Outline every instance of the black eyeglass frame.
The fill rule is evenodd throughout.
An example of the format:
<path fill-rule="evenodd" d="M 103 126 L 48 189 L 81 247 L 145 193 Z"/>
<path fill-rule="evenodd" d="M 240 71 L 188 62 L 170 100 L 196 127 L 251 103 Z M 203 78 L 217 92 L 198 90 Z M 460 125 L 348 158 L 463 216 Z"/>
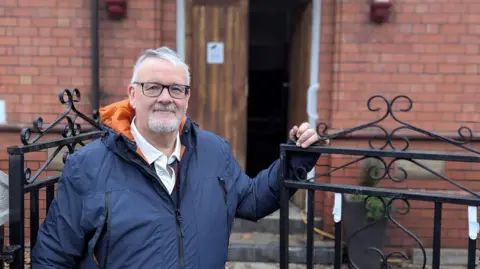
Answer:
<path fill-rule="evenodd" d="M 169 94 L 172 98 L 177 99 L 183 99 L 187 97 L 190 89 L 190 86 L 188 85 L 177 84 L 165 85 L 160 83 L 154 82 L 138 82 L 136 81 L 131 84 L 134 84 L 141 85 L 142 89 L 142 92 L 144 96 L 155 98 L 161 95 L 162 94 L 164 89 L 167 88 Z M 146 84 L 150 84 L 155 85 L 163 87 L 162 88 L 158 95 L 149 95 L 145 94 L 145 90 L 144 85 Z M 185 87 L 185 96 L 183 97 L 176 97 L 172 96 L 171 91 L 170 93 L 172 85 L 173 86 L 180 86 Z"/>

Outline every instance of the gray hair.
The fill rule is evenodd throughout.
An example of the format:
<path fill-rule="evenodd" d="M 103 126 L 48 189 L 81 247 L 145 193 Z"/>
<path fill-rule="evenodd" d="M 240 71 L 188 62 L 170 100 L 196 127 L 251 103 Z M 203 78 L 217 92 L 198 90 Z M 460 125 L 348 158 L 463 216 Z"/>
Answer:
<path fill-rule="evenodd" d="M 139 57 L 133 69 L 133 73 L 132 78 L 130 83 L 132 83 L 136 80 L 138 68 L 143 61 L 148 58 L 157 58 L 169 61 L 171 63 L 175 66 L 183 66 L 185 70 L 187 78 L 187 85 L 190 85 L 190 80 L 191 80 L 189 68 L 188 66 L 181 58 L 176 52 L 165 46 L 155 49 L 149 49 L 145 50 L 143 54 Z"/>

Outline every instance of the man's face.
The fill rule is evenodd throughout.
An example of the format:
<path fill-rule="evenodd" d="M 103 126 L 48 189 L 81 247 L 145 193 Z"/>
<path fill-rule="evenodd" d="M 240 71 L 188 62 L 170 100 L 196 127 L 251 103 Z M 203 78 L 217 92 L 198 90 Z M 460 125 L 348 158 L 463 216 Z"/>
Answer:
<path fill-rule="evenodd" d="M 156 133 L 168 133 L 177 131 L 188 107 L 189 94 L 184 98 L 174 98 L 170 95 L 167 87 L 164 87 L 159 97 L 151 97 L 147 96 L 162 89 L 162 85 L 166 86 L 173 85 L 186 85 L 187 81 L 187 75 L 183 66 L 175 66 L 168 61 L 156 58 L 147 58 L 142 62 L 137 71 L 136 82 L 145 83 L 142 93 L 142 85 L 136 84 L 130 85 L 128 90 L 130 102 L 135 109 L 136 113 L 136 124 L 140 129 L 147 129 Z M 174 87 L 171 94 L 175 94 Z"/>

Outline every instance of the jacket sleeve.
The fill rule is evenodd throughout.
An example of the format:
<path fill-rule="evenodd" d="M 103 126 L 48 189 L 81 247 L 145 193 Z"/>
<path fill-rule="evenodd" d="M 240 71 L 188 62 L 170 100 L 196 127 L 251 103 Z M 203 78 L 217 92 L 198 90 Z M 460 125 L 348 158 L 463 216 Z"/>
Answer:
<path fill-rule="evenodd" d="M 259 172 L 255 178 L 251 178 L 244 173 L 230 150 L 230 168 L 235 179 L 236 189 L 238 193 L 239 197 L 236 215 L 237 217 L 255 221 L 268 215 L 279 209 L 280 203 L 280 160 L 278 159 L 272 163 L 269 167 Z M 288 167 L 289 178 L 294 180 L 298 178 L 293 175 L 294 171 L 303 171 L 304 177 L 306 172 L 310 171 L 316 164 L 320 154 L 316 153 L 294 152 L 290 152 L 290 161 L 287 163 Z M 291 189 L 290 196 L 294 194 L 296 190 Z"/>
<path fill-rule="evenodd" d="M 47 215 L 38 232 L 36 243 L 32 250 L 32 268 L 41 269 L 47 269 L 77 268 L 83 252 L 85 243 L 85 230 L 82 226 L 82 206 L 81 185 L 75 184 L 75 178 L 79 175 L 73 170 L 71 159 L 74 156 L 70 156 L 65 165 L 60 179 L 59 180 L 56 195 L 52 202 Z"/>

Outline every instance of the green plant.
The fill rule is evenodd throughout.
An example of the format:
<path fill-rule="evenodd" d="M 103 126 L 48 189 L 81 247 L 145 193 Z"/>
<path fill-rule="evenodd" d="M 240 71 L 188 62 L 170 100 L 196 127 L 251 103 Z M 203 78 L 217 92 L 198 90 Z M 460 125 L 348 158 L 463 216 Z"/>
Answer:
<path fill-rule="evenodd" d="M 369 221 L 375 221 L 387 218 L 388 217 L 387 213 L 387 208 L 391 199 L 384 197 L 368 197 L 368 199 L 366 195 L 354 194 L 350 197 L 354 200 L 361 200 L 365 201 L 365 205 L 367 212 L 366 219 Z M 381 171 L 383 166 L 379 160 L 372 158 L 367 158 L 362 164 L 360 173 L 359 182 L 359 186 L 371 187 L 375 187 L 380 181 L 379 177 L 382 177 Z"/>

